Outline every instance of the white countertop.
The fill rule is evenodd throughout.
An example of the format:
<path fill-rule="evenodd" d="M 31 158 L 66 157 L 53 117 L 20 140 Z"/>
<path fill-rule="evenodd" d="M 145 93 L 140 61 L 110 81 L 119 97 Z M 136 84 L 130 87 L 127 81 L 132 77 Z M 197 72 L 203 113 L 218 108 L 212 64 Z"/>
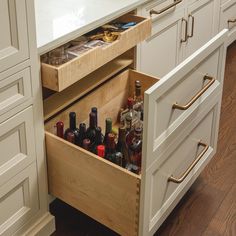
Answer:
<path fill-rule="evenodd" d="M 133 9 L 147 1 L 144 0 L 35 0 L 36 26 L 38 52 L 40 55 L 85 33 Z"/>

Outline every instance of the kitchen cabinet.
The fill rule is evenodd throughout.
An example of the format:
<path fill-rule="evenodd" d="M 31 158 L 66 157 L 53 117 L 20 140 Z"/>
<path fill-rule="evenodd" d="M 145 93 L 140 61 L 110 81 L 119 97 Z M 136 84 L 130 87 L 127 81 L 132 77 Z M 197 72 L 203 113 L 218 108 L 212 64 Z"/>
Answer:
<path fill-rule="evenodd" d="M 168 215 L 197 177 L 216 151 L 221 99 L 223 83 L 227 30 L 223 30 L 204 45 L 169 73 L 161 77 L 145 74 L 138 67 L 137 71 L 133 62 L 126 64 L 125 57 L 135 60 L 135 52 L 131 45 L 126 48 L 127 52 L 123 54 L 117 53 L 116 58 L 108 62 L 102 60 L 103 54 L 97 54 L 97 59 L 100 63 L 99 68 L 82 78 L 79 70 L 73 75 L 79 78 L 77 82 L 45 99 L 44 104 L 46 146 L 48 169 L 49 193 L 86 214 L 122 235 L 137 235 L 142 236 L 153 235 L 157 229 Z M 68 115 L 70 111 L 75 111 L 78 115 L 77 123 L 87 122 L 90 109 L 94 106 L 98 107 L 99 117 L 99 125 L 104 129 L 103 121 L 107 117 L 111 117 L 115 123 L 120 108 L 124 106 L 128 96 L 133 94 L 133 85 L 135 80 L 140 80 L 143 85 L 144 103 L 144 123 L 142 165 L 141 175 L 134 174 L 118 166 L 56 136 L 55 131 L 55 123 L 62 120 L 68 128 Z M 143 31 L 139 24 L 125 32 L 122 38 L 132 41 L 125 34 L 133 35 L 141 40 L 141 35 L 147 38 L 151 36 L 151 30 Z M 73 61 L 83 60 L 93 54 L 93 50 L 68 62 L 63 66 L 74 66 Z M 87 69 L 94 61 L 86 60 Z M 120 42 L 109 45 L 110 50 Z M 49 76 L 45 75 L 44 79 L 49 80 Z M 181 23 L 177 19 L 172 22 Z M 127 19 L 132 17 L 126 15 Z M 133 30 L 137 34 L 132 34 Z M 66 76 L 62 78 L 66 80 Z"/>
<path fill-rule="evenodd" d="M 1 155 L 0 162 L 0 236 L 25 235 L 48 235 L 54 231 L 54 217 L 48 212 L 47 189 L 45 161 L 45 157 L 43 151 L 43 133 L 42 110 L 40 79 L 38 73 L 38 64 L 35 35 L 34 6 L 33 1 L 27 0 L 4 0 L 0 2 L 0 28 L 2 33 L 0 39 L 0 151 Z"/>

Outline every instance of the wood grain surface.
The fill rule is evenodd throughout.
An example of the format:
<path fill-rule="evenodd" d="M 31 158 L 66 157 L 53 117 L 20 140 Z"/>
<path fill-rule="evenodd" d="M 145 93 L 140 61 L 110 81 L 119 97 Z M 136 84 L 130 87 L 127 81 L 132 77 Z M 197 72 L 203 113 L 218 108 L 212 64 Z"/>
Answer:
<path fill-rule="evenodd" d="M 236 236 L 236 120 L 235 122 L 236 114 L 236 42 L 228 48 L 224 88 L 218 145 L 218 150 L 216 155 L 208 165 L 203 172 L 170 215 L 156 233 L 155 236 Z M 114 236 L 118 235 L 100 224 L 69 206 L 57 200 L 50 205 L 52 215 L 56 215 L 56 224 L 57 230 L 52 236 Z"/>

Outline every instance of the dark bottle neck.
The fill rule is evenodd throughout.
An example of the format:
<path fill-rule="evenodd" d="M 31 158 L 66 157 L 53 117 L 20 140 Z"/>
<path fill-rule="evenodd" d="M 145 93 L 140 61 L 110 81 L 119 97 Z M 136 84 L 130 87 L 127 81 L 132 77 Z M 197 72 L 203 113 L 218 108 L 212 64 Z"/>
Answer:
<path fill-rule="evenodd" d="M 76 113 L 74 112 L 70 112 L 69 117 L 70 121 L 69 126 L 70 124 L 70 129 L 73 130 L 77 129 L 76 128 Z"/>
<path fill-rule="evenodd" d="M 91 110 L 91 112 L 95 114 L 96 118 L 95 123 L 96 128 L 98 124 L 98 116 L 97 107 L 92 107 Z"/>
<path fill-rule="evenodd" d="M 63 138 L 64 136 L 64 123 L 61 121 L 60 121 L 56 123 L 57 135 L 59 137 Z"/>
<path fill-rule="evenodd" d="M 92 112 L 89 114 L 89 127 L 93 129 L 96 127 L 96 114 Z"/>
<path fill-rule="evenodd" d="M 101 127 L 96 127 L 95 142 L 97 145 L 100 144 L 102 144 L 102 132 Z"/>
<path fill-rule="evenodd" d="M 120 129 L 119 127 L 118 141 L 120 143 L 125 142 L 126 135 L 126 131 L 125 127 L 121 127 Z"/>
<path fill-rule="evenodd" d="M 106 120 L 106 124 L 105 133 L 107 134 L 112 132 L 112 122 L 111 118 L 107 118 Z"/>

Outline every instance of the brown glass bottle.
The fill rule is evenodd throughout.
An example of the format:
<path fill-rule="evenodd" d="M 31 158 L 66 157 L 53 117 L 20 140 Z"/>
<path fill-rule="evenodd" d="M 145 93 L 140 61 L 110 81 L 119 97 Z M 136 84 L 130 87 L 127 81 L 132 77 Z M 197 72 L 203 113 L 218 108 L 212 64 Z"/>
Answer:
<path fill-rule="evenodd" d="M 56 124 L 56 133 L 58 137 L 63 138 L 64 138 L 64 123 L 62 121 L 58 121 Z"/>
<path fill-rule="evenodd" d="M 66 129 L 64 136 L 65 139 L 68 140 L 68 136 L 67 138 L 69 132 L 75 133 L 74 134 L 75 138 L 75 142 L 76 144 L 78 139 L 79 133 L 79 129 L 76 128 L 76 113 L 74 112 L 70 112 L 69 115 L 69 127 L 70 128 Z"/>
<path fill-rule="evenodd" d="M 128 151 L 128 149 L 126 145 L 126 129 L 125 127 L 121 127 L 119 129 L 118 140 L 117 147 L 116 148 L 117 152 L 121 152 L 123 156 L 122 165 L 123 167 L 127 166 L 125 165 L 130 162 Z"/>
<path fill-rule="evenodd" d="M 133 109 L 138 112 L 140 113 L 140 119 L 143 120 L 143 97 L 141 93 L 141 82 L 138 80 L 136 80 L 135 83 L 135 89 L 134 100 Z"/>
<path fill-rule="evenodd" d="M 115 142 L 115 135 L 113 133 L 109 133 L 107 137 L 106 153 L 106 159 L 112 162 L 115 162 L 116 145 Z"/>

